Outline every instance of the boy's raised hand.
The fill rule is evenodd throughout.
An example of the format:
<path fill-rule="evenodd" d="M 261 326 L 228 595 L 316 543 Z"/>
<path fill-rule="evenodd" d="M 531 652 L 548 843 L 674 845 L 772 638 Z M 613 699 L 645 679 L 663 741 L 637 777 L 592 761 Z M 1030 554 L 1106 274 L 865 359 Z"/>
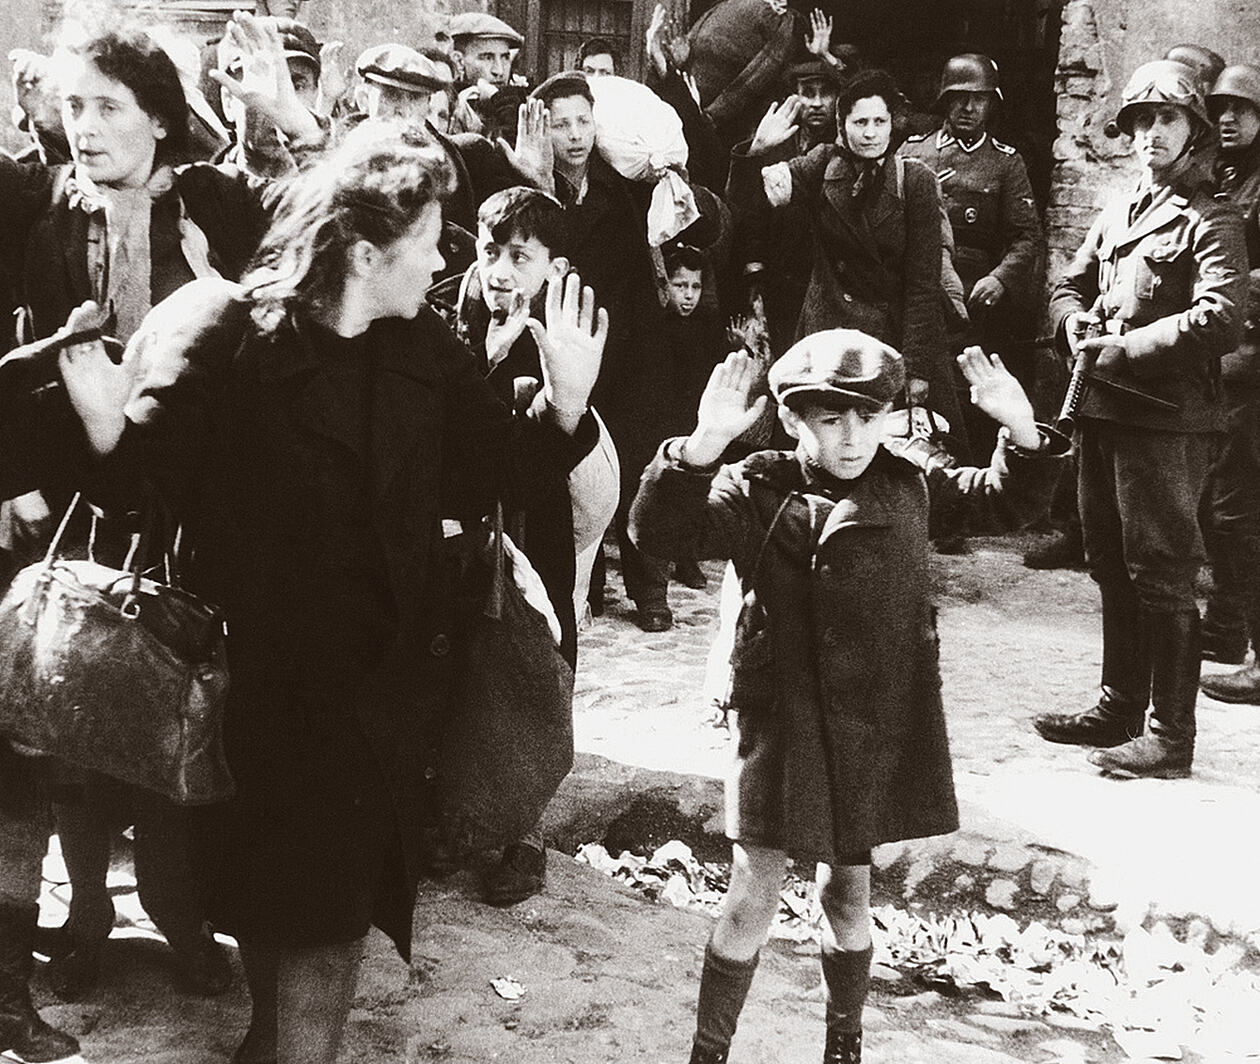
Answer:
<path fill-rule="evenodd" d="M 524 331 L 529 317 L 529 301 L 521 290 L 517 289 L 513 292 L 510 306 L 506 312 L 495 310 L 491 315 L 486 334 L 486 354 L 489 365 L 493 367 L 507 355 L 512 346 Z"/>
<path fill-rule="evenodd" d="M 696 428 L 683 445 L 682 458 L 687 465 L 706 466 L 718 461 L 728 445 L 753 425 L 764 409 L 769 397 L 763 395 L 750 405 L 751 394 L 759 378 L 757 362 L 743 351 L 730 353 L 723 362 L 714 367 L 699 403 Z"/>
<path fill-rule="evenodd" d="M 1036 425 L 1032 406 L 1019 382 L 1005 367 L 999 355 L 986 355 L 979 346 L 966 347 L 956 360 L 970 386 L 970 397 L 973 404 L 1008 430 L 1011 442 L 1026 449 L 1035 450 L 1041 446 L 1041 435 Z"/>
<path fill-rule="evenodd" d="M 587 409 L 590 395 L 598 376 L 609 327 L 608 311 L 597 305 L 592 287 L 583 287 L 578 273 L 572 272 L 563 278 L 552 277 L 548 283 L 545 311 L 546 325 L 530 317 L 526 323 L 538 346 L 544 382 L 544 394 L 554 422 L 565 432 L 572 434 Z"/>

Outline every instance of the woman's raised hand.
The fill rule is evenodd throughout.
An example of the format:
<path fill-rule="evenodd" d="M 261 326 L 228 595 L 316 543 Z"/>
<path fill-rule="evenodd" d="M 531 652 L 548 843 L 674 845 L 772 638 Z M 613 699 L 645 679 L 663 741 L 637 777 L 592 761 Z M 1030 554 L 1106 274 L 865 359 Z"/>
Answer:
<path fill-rule="evenodd" d="M 68 398 L 81 421 L 92 449 L 98 455 L 108 454 L 116 446 L 125 425 L 124 409 L 132 386 L 130 367 L 126 363 L 116 364 L 111 359 L 98 335 L 63 347 L 59 353 L 59 369 Z M 59 334 L 66 337 L 99 331 L 107 316 L 95 302 L 89 301 L 73 310 Z"/>
<path fill-rule="evenodd" d="M 730 353 L 723 362 L 714 367 L 699 403 L 696 429 L 683 445 L 682 459 L 688 464 L 698 466 L 710 465 L 718 460 L 729 444 L 752 426 L 762 414 L 768 399 L 765 394 L 750 404 L 751 395 L 760 376 L 757 362 L 744 351 Z"/>
<path fill-rule="evenodd" d="M 772 103 L 758 125 L 749 149 L 749 154 L 754 156 L 766 153 L 775 147 L 786 142 L 798 132 L 802 102 L 799 96 L 792 94 L 780 103 Z"/>
<path fill-rule="evenodd" d="M 563 278 L 554 277 L 549 280 L 545 308 L 545 324 L 531 317 L 526 323 L 538 346 L 544 382 L 544 394 L 553 419 L 562 430 L 571 434 L 587 410 L 590 394 L 597 380 L 609 327 L 608 311 L 597 305 L 593 288 L 583 286 L 578 273 L 572 272 Z"/>
<path fill-rule="evenodd" d="M 239 10 L 227 24 L 225 33 L 229 46 L 236 49 L 240 56 L 241 76 L 237 79 L 222 71 L 212 70 L 209 74 L 218 84 L 243 101 L 247 108 L 266 118 L 290 138 L 305 140 L 317 139 L 321 134 L 319 124 L 298 99 L 294 90 L 278 29 L 274 19 L 256 17 Z"/>

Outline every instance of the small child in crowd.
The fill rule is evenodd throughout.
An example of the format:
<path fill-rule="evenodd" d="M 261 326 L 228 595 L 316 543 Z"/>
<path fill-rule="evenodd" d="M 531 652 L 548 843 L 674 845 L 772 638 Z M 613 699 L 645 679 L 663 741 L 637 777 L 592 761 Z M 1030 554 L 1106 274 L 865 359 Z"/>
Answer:
<path fill-rule="evenodd" d="M 1008 527 L 1032 520 L 1049 499 L 1067 440 L 1035 424 L 1029 399 L 998 358 L 971 347 L 958 359 L 978 407 L 1005 427 L 989 468 L 919 468 L 885 439 L 885 420 L 906 382 L 902 357 L 886 344 L 855 330 L 828 330 L 801 339 L 771 368 L 769 382 L 782 425 L 796 443 L 795 451 L 759 451 L 736 465 L 716 468 L 725 450 L 763 411 L 765 396 L 749 406 L 757 371 L 750 356 L 736 352 L 712 370 L 691 435 L 666 441 L 646 474 L 631 511 L 630 532 L 642 549 L 660 557 L 731 558 L 743 594 L 731 654 L 728 704 L 737 722 L 738 750 L 727 788 L 727 832 L 734 846 L 729 892 L 705 954 L 691 1064 L 724 1064 L 763 942 L 775 915 L 787 860 L 817 862 L 816 881 L 824 915 L 821 960 L 826 992 L 826 1064 L 858 1064 L 872 950 L 869 913 L 871 848 L 882 843 L 952 832 L 959 823 L 940 690 L 936 627 L 929 580 L 929 503 L 965 507 Z"/>

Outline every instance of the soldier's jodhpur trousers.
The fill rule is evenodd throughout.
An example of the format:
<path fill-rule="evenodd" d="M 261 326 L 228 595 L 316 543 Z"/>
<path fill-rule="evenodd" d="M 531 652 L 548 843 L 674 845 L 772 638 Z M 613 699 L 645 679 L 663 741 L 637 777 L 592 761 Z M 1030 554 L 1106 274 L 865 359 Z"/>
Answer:
<path fill-rule="evenodd" d="M 1125 636 L 1123 630 L 1129 622 L 1143 629 L 1121 648 L 1104 646 L 1104 684 L 1115 685 L 1117 676 L 1136 677 L 1123 681 L 1139 688 L 1131 693 L 1144 702 L 1143 680 L 1151 678 L 1152 730 L 1176 745 L 1192 749 L 1195 731 L 1194 704 L 1198 678 L 1198 614 L 1193 583 L 1205 556 L 1198 520 L 1199 505 L 1209 466 L 1219 442 L 1215 435 L 1160 432 L 1096 419 L 1083 419 L 1078 434 L 1078 497 L 1085 548 L 1091 575 L 1102 591 L 1105 638 L 1112 642 Z M 1136 652 L 1147 656 L 1146 662 L 1130 660 Z M 1110 679 L 1106 674 L 1109 660 L 1114 673 Z"/>

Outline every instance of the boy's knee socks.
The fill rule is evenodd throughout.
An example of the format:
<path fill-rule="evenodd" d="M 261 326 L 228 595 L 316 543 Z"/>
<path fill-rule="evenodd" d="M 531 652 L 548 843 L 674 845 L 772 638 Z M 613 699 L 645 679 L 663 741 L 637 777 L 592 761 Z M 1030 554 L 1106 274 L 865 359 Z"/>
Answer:
<path fill-rule="evenodd" d="M 716 954 L 711 943 L 706 948 L 697 1009 L 697 1025 L 695 1045 L 706 1050 L 724 1052 L 728 1049 L 757 966 L 759 954 L 747 961 L 735 961 Z"/>
<path fill-rule="evenodd" d="M 861 950 L 843 950 L 822 948 L 821 960 L 826 992 L 826 1020 L 828 1029 L 840 1032 L 856 1032 L 862 1029 L 862 1012 L 869 988 L 873 948 L 869 946 Z"/>

